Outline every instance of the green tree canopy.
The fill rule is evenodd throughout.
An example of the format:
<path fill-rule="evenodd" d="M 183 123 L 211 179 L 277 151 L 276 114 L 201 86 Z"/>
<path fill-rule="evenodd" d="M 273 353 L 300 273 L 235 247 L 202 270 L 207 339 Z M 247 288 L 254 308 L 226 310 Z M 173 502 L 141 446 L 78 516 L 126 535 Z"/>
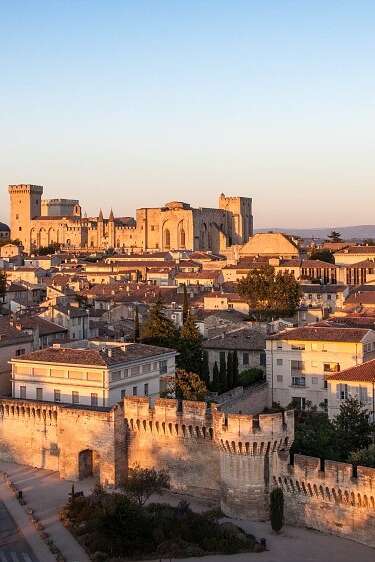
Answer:
<path fill-rule="evenodd" d="M 332 242 L 337 243 L 342 242 L 342 236 L 340 232 L 334 230 L 333 229 L 329 235 L 328 234 L 328 239 Z"/>
<path fill-rule="evenodd" d="M 178 330 L 172 321 L 165 316 L 163 302 L 159 294 L 150 310 L 148 318 L 143 322 L 141 332 L 141 341 L 148 344 L 161 346 L 162 347 L 168 347 L 177 348 L 178 336 Z"/>
<path fill-rule="evenodd" d="M 325 249 L 321 248 L 323 249 L 316 249 L 312 251 L 310 255 L 310 259 L 314 260 L 318 260 L 334 264 L 335 262 L 334 256 L 331 250 Z"/>
<path fill-rule="evenodd" d="M 181 368 L 198 374 L 201 373 L 202 367 L 203 356 L 202 341 L 202 337 L 196 325 L 194 317 L 189 313 L 185 322 L 181 329 L 178 344 L 179 355 L 177 358 L 177 365 Z"/>
<path fill-rule="evenodd" d="M 353 397 L 350 397 L 341 403 L 338 415 L 334 418 L 333 423 L 335 429 L 337 446 L 339 450 L 344 456 L 344 461 L 348 453 L 357 451 L 368 447 L 372 438 L 374 427 L 370 420 L 370 412 L 361 404 L 359 400 Z"/>
<path fill-rule="evenodd" d="M 291 274 L 275 273 L 274 268 L 268 265 L 255 269 L 250 270 L 246 278 L 240 280 L 239 285 L 239 294 L 245 298 L 249 305 L 250 313 L 258 320 L 268 320 L 273 317 L 278 316 L 290 316 L 294 315 L 299 305 L 301 293 L 300 287 L 298 283 Z"/>

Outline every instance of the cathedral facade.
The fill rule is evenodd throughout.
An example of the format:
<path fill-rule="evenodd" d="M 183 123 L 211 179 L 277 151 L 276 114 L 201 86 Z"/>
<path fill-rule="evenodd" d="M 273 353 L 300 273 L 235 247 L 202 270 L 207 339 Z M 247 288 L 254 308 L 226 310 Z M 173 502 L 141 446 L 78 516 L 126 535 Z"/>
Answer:
<path fill-rule="evenodd" d="M 83 215 L 78 200 L 60 199 L 42 199 L 43 187 L 29 184 L 9 185 L 11 238 L 20 240 L 26 252 L 36 251 L 41 247 L 56 243 L 66 248 L 76 249 L 103 250 L 110 248 L 126 251 L 207 250 L 217 253 L 232 245 L 245 244 L 253 234 L 252 199 L 243 197 L 227 197 L 223 194 L 220 195 L 218 208 L 192 208 L 189 204 L 176 201 L 170 202 L 159 208 L 142 208 L 136 210 L 136 219 L 129 217 L 115 217 L 112 211 L 107 219 L 100 210 L 98 217 L 90 218 Z"/>

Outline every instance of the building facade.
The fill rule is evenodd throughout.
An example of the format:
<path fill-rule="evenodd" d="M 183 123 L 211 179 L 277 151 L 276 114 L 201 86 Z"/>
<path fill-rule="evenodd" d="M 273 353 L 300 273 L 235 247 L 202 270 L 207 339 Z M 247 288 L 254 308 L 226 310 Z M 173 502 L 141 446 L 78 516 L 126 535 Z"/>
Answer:
<path fill-rule="evenodd" d="M 68 248 L 85 249 L 105 249 L 110 248 L 140 250 L 209 250 L 217 252 L 233 244 L 245 244 L 253 234 L 252 199 L 241 197 L 227 197 L 221 193 L 219 200 L 219 208 L 193 208 L 187 203 L 175 201 L 158 208 L 143 208 L 136 211 L 136 221 L 131 217 L 114 217 L 112 210 L 108 219 L 104 219 L 102 210 L 96 218 L 82 217 L 81 208 L 77 200 L 58 199 L 42 200 L 43 187 L 29 184 L 9 185 L 11 229 L 11 238 L 21 240 L 26 253 L 54 243 Z"/>
<path fill-rule="evenodd" d="M 145 396 L 158 397 L 160 390 L 160 376 L 165 375 L 174 375 L 176 350 L 140 344 L 107 344 L 100 342 L 89 342 L 85 341 L 75 346 L 71 344 L 55 344 L 49 348 L 33 352 L 11 360 L 12 370 L 12 397 L 17 398 L 87 406 L 106 407 L 114 405 L 126 396 Z"/>
<path fill-rule="evenodd" d="M 312 405 L 328 407 L 327 376 L 367 361 L 375 357 L 375 331 L 362 328 L 342 328 L 315 326 L 304 327 L 288 330 L 267 338 L 266 345 L 266 367 L 267 381 L 271 390 L 272 402 L 278 402 L 283 407 L 293 403 L 303 410 L 307 405 L 308 400 Z"/>

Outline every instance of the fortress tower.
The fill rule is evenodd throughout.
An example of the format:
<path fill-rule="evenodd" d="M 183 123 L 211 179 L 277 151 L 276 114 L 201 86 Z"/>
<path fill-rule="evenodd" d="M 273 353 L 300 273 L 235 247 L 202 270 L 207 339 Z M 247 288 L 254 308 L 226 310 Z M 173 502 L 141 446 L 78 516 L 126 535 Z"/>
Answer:
<path fill-rule="evenodd" d="M 230 244 L 245 244 L 253 234 L 252 198 L 242 197 L 237 196 L 233 197 L 228 197 L 221 193 L 219 200 L 219 208 L 224 210 L 230 213 L 231 224 L 229 229 L 232 233 Z"/>
<path fill-rule="evenodd" d="M 19 185 L 10 185 L 8 189 L 10 197 L 10 218 L 11 240 L 20 239 L 25 249 L 29 248 L 30 242 L 30 233 L 31 221 L 41 215 L 41 199 L 44 187 L 40 186 L 27 184 L 21 184 Z"/>

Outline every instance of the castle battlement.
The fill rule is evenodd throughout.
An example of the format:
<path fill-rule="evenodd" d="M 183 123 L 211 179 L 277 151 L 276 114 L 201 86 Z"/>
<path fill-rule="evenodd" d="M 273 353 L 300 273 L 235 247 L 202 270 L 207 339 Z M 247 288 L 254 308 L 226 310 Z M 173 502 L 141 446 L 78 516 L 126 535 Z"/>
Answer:
<path fill-rule="evenodd" d="M 8 186 L 8 190 L 9 194 L 28 193 L 38 194 L 42 194 L 43 192 L 43 186 L 34 185 L 30 184 L 19 184 L 15 185 L 10 185 Z"/>

